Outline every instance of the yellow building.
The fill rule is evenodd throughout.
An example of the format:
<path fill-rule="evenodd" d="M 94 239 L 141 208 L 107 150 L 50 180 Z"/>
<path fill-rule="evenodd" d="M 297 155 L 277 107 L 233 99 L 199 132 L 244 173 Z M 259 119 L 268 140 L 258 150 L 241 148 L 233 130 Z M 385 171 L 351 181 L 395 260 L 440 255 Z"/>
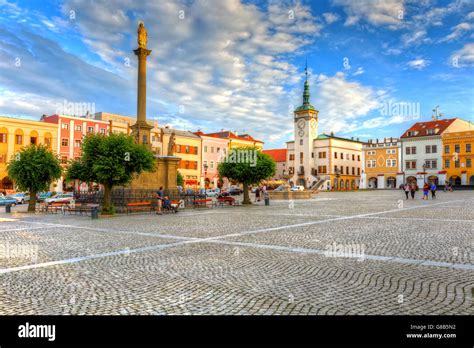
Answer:
<path fill-rule="evenodd" d="M 44 144 L 54 151 L 57 147 L 57 135 L 58 129 L 57 125 L 43 122 L 26 119 L 14 118 L 0 116 L 0 191 L 14 189 L 12 181 L 8 178 L 7 169 L 7 164 L 14 154 L 19 151 L 22 147 L 32 144 Z"/>
<path fill-rule="evenodd" d="M 370 140 L 362 147 L 362 162 L 363 168 L 361 177 L 360 188 L 378 189 L 395 188 L 399 186 L 403 181 L 400 175 L 401 155 L 401 144 L 400 139 L 392 138 L 386 138 L 380 141 L 378 139 L 375 141 Z M 397 183 L 397 176 L 399 179 L 399 183 Z"/>
<path fill-rule="evenodd" d="M 178 168 L 184 179 L 184 183 L 186 187 L 200 186 L 202 159 L 202 139 L 197 135 L 191 132 L 173 129 L 168 127 L 161 127 L 159 136 L 160 144 L 160 153 L 164 156 L 168 155 L 168 149 L 170 138 L 174 133 L 174 139 L 173 156 L 181 158 Z M 152 130 L 152 140 L 154 135 Z"/>
<path fill-rule="evenodd" d="M 446 180 L 455 185 L 474 185 L 474 169 L 473 165 L 474 155 L 474 130 L 472 131 L 467 131 L 446 133 L 442 135 L 443 149 L 443 171 L 445 171 L 446 176 Z"/>

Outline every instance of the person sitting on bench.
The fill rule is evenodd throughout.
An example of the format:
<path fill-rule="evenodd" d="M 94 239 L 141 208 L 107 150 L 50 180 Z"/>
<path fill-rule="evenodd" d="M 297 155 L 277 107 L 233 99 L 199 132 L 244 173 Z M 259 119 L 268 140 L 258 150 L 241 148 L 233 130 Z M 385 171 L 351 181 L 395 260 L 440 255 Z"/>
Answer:
<path fill-rule="evenodd" d="M 163 208 L 169 210 L 171 209 L 171 202 L 168 197 L 169 196 L 165 196 L 163 200 Z"/>

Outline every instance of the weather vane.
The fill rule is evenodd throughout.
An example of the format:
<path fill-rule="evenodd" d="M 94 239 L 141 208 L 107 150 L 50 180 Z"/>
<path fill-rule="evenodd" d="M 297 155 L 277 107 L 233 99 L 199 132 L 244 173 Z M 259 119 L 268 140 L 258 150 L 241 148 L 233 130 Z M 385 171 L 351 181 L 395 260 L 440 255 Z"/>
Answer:
<path fill-rule="evenodd" d="M 441 113 L 438 114 L 439 105 L 438 105 L 432 110 L 434 113 L 434 115 L 432 115 L 432 119 L 434 120 L 438 120 L 444 115 Z"/>
<path fill-rule="evenodd" d="M 307 59 L 306 61 L 305 67 L 305 71 L 306 81 L 308 77 L 307 63 Z"/>

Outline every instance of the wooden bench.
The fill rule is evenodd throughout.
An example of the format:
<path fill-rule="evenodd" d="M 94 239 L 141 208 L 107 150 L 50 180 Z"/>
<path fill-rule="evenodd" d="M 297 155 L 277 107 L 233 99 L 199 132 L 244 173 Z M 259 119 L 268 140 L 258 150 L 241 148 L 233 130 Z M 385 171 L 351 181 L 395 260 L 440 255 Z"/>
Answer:
<path fill-rule="evenodd" d="M 66 208 L 67 208 L 68 204 L 67 202 L 51 202 L 53 203 L 48 203 L 46 207 L 46 212 L 57 213 L 58 211 L 59 210 L 63 212 L 63 214 Z"/>
<path fill-rule="evenodd" d="M 240 201 L 239 201 L 232 197 L 218 197 L 217 200 L 217 202 L 221 207 L 226 204 L 230 206 L 236 206 L 240 205 Z"/>
<path fill-rule="evenodd" d="M 127 214 L 134 211 L 147 211 L 147 210 L 151 212 L 154 210 L 151 202 L 146 201 L 144 202 L 137 202 L 127 203 L 126 208 L 127 206 Z"/>
<path fill-rule="evenodd" d="M 193 200 L 193 206 L 194 208 L 205 207 L 212 207 L 215 205 L 212 199 L 210 198 L 206 199 L 203 199 Z"/>
<path fill-rule="evenodd" d="M 69 206 L 64 209 L 64 212 L 75 213 L 79 213 L 81 216 L 84 212 L 87 216 L 87 212 L 92 214 L 93 209 L 99 209 L 99 204 L 85 203 L 81 203 L 83 204 L 76 204 L 73 206 Z"/>

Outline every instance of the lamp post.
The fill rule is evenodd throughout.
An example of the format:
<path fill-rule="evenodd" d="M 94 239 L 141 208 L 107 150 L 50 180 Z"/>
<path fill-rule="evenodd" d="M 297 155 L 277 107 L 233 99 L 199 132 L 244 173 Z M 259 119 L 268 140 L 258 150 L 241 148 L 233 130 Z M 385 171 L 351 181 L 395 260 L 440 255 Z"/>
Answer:
<path fill-rule="evenodd" d="M 424 183 L 426 183 L 426 163 L 424 163 L 422 167 L 423 169 L 423 173 Z"/>
<path fill-rule="evenodd" d="M 203 167 L 204 169 L 204 187 L 206 190 L 206 186 L 207 172 L 208 167 L 207 163 L 204 163 Z"/>

